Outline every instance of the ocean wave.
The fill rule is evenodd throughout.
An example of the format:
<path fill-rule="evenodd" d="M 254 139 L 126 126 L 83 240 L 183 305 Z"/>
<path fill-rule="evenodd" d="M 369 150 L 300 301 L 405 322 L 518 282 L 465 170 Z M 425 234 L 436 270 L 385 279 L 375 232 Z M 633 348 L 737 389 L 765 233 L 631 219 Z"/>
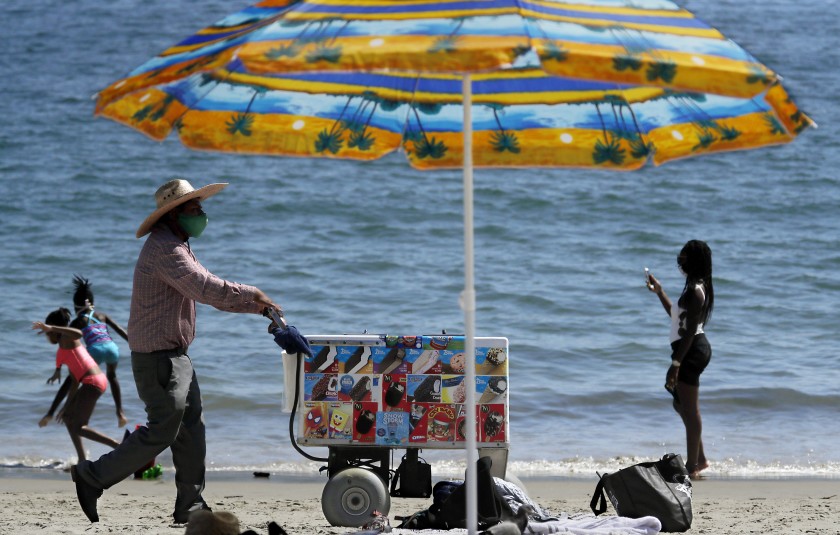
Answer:
<path fill-rule="evenodd" d="M 840 479 L 840 461 L 818 461 L 802 463 L 762 462 L 752 459 L 727 458 L 711 461 L 710 467 L 702 473 L 704 477 L 715 479 L 768 479 L 801 478 Z M 576 457 L 554 460 L 508 461 L 506 472 L 523 479 L 567 478 L 597 480 L 597 474 L 611 473 L 638 463 L 656 460 L 660 457 L 618 456 L 610 458 Z M 311 479 L 321 479 L 326 476 L 320 471 L 324 464 L 304 460 L 285 462 L 231 464 L 208 463 L 207 471 L 218 474 L 232 474 L 259 471 L 278 475 Z M 43 472 L 66 472 L 70 466 L 67 461 L 7 458 L 0 460 L 0 471 L 20 475 Z M 423 456 L 432 466 L 432 473 L 437 478 L 462 478 L 466 467 L 465 459 L 454 452 L 448 452 L 445 457 L 438 452 L 424 452 Z M 164 473 L 174 474 L 174 467 L 164 459 L 162 463 Z"/>

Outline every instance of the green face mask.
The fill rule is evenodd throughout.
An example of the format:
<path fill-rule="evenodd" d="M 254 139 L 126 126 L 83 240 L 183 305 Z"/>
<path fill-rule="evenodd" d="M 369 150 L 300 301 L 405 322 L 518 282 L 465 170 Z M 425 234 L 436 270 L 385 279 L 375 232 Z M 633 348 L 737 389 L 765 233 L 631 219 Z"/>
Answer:
<path fill-rule="evenodd" d="M 207 226 L 208 218 L 206 214 L 194 215 L 178 214 L 178 222 L 182 229 L 191 237 L 199 237 Z"/>

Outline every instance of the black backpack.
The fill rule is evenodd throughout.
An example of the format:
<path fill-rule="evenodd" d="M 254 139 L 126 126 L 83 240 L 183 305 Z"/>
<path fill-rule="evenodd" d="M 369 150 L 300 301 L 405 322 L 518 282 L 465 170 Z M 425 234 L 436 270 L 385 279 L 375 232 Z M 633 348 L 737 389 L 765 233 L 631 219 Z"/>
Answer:
<path fill-rule="evenodd" d="M 462 483 L 442 481 L 436 484 L 433 490 L 434 502 L 428 509 L 419 512 L 404 520 L 398 527 L 412 529 L 437 529 L 446 530 L 458 528 L 466 528 L 466 486 Z M 490 457 L 482 457 L 477 462 L 477 497 L 478 529 L 483 530 L 506 521 L 511 521 L 517 518 L 508 504 L 499 493 L 490 471 L 493 462 Z"/>

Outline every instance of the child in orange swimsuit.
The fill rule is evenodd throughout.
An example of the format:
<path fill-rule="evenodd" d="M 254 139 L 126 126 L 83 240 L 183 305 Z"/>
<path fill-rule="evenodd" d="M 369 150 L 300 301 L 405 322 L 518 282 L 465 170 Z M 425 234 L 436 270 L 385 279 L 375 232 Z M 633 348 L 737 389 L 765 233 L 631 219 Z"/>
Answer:
<path fill-rule="evenodd" d="M 33 322 L 32 330 L 40 330 L 39 334 L 45 334 L 50 343 L 59 345 L 56 356 L 56 370 L 47 382 L 51 383 L 60 380 L 62 364 L 68 366 L 70 374 L 59 390 L 48 412 L 39 422 L 39 427 L 45 427 L 66 395 L 68 400 L 63 409 L 55 419 L 65 424 L 78 455 L 79 462 L 86 459 L 85 452 L 81 441 L 82 437 L 116 448 L 119 442 L 89 427 L 88 423 L 98 399 L 106 389 L 108 383 L 105 376 L 81 343 L 82 333 L 76 329 L 68 327 L 71 317 L 69 309 L 61 308 L 49 314 L 44 322 Z"/>

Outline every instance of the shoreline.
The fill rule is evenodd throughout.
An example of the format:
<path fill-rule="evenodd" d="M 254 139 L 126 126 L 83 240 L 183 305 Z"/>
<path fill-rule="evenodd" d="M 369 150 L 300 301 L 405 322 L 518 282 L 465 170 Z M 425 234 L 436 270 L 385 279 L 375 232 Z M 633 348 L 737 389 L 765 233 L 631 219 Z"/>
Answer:
<path fill-rule="evenodd" d="M 100 523 L 90 525 L 80 510 L 69 474 L 39 471 L 35 477 L 0 469 L 0 505 L 5 513 L 0 519 L 0 533 L 122 533 L 133 534 L 158 533 L 180 535 L 185 529 L 170 522 L 175 493 L 173 474 L 167 470 L 161 479 L 151 481 L 128 479 L 107 490 L 99 502 Z M 712 477 L 694 482 L 694 521 L 690 533 L 711 533 L 717 535 L 734 535 L 744 533 L 801 533 L 840 534 L 840 480 L 807 478 L 775 479 L 721 479 Z M 293 476 L 272 474 L 267 478 L 258 478 L 246 472 L 208 472 L 204 497 L 215 511 L 229 511 L 239 518 L 242 530 L 253 529 L 259 533 L 267 533 L 266 524 L 272 520 L 283 526 L 289 535 L 317 533 L 327 535 L 354 533 L 357 529 L 330 526 L 323 515 L 320 499 L 327 478 L 309 475 Z M 596 482 L 593 478 L 520 478 L 529 497 L 554 514 L 586 515 Z M 392 498 L 388 516 L 393 527 L 397 524 L 396 516 L 406 516 L 428 507 L 432 499 Z M 615 514 L 610 505 L 606 514 Z"/>
<path fill-rule="evenodd" d="M 298 472 L 276 471 L 260 469 L 258 472 L 270 474 L 268 478 L 255 476 L 253 470 L 219 470 L 207 469 L 207 479 L 224 482 L 273 481 L 280 480 L 287 483 L 323 483 L 327 476 L 314 472 Z M 835 482 L 840 493 L 840 474 L 788 474 L 784 473 L 752 475 L 730 474 L 723 475 L 712 472 L 708 474 L 704 473 L 697 483 L 701 484 L 709 482 L 791 482 L 795 483 L 814 482 Z M 0 483 L 7 479 L 69 480 L 69 470 L 53 468 L 23 467 L 0 467 Z M 540 484 L 548 484 L 553 482 L 592 483 L 593 487 L 597 481 L 597 475 L 572 474 L 554 475 L 523 475 L 513 472 L 514 475 L 524 482 Z M 433 475 L 433 482 L 460 478 L 444 476 Z M 172 472 L 172 468 L 164 466 L 164 481 Z"/>

